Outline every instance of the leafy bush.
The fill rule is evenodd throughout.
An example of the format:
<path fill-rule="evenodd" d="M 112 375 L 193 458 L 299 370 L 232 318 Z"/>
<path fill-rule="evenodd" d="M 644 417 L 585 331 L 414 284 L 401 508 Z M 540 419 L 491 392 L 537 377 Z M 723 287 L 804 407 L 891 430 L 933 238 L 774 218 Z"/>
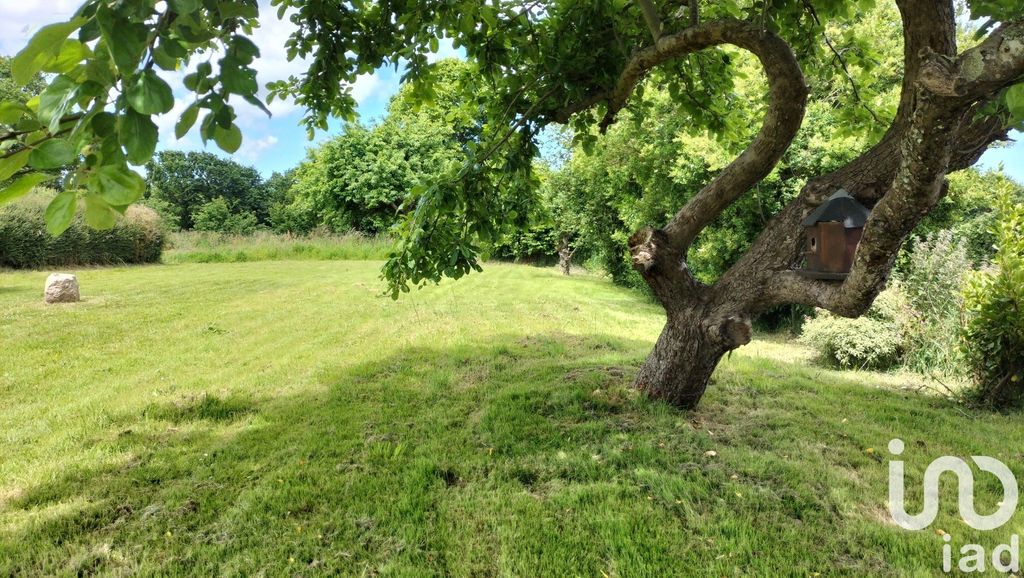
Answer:
<path fill-rule="evenodd" d="M 96 230 L 85 225 L 79 213 L 70 227 L 57 238 L 47 232 L 44 217 L 45 208 L 51 194 L 38 192 L 20 201 L 0 207 L 0 266 L 15 268 L 37 268 L 47 266 L 70 266 L 157 262 L 160 258 L 165 238 L 159 216 L 150 208 L 138 206 L 130 207 L 113 228 L 106 230 Z"/>
<path fill-rule="evenodd" d="M 245 235 L 253 233 L 257 229 L 258 221 L 254 214 L 246 212 L 233 212 L 224 197 L 218 197 L 199 207 L 193 214 L 193 228 L 198 231 Z"/>
<path fill-rule="evenodd" d="M 554 262 L 557 258 L 558 234 L 552 226 L 545 224 L 540 224 L 505 235 L 501 240 L 494 244 L 492 251 L 492 256 L 499 259 L 506 259 L 518 262 L 527 262 L 540 264 Z"/>
<path fill-rule="evenodd" d="M 316 213 L 305 204 L 300 202 L 294 202 L 290 204 L 279 203 L 271 206 L 269 211 L 272 230 L 277 233 L 300 234 L 309 234 L 316 226 Z"/>
<path fill-rule="evenodd" d="M 997 249 L 990 269 L 977 272 L 970 276 L 966 285 L 964 297 L 967 320 L 963 332 L 964 353 L 971 369 L 975 384 L 974 393 L 979 400 L 998 406 L 1019 402 L 1024 398 L 1024 204 L 1012 204 L 1007 196 L 1003 196 L 1000 205 L 1000 219 L 995 231 Z"/>
<path fill-rule="evenodd" d="M 307 158 L 290 177 L 293 183 L 286 194 L 295 209 L 288 212 L 278 211 L 270 217 L 276 229 L 303 232 L 303 225 L 324 226 L 334 233 L 358 232 L 372 236 L 388 231 L 409 208 L 402 208 L 411 191 L 422 183 L 435 181 L 460 165 L 466 143 L 477 141 L 482 121 L 476 106 L 468 106 L 455 90 L 463 83 L 471 81 L 473 70 L 467 63 L 453 59 L 444 59 L 434 64 L 432 74 L 439 82 L 429 106 L 419 106 L 412 88 L 403 88 L 390 100 L 387 116 L 378 124 L 367 126 L 348 122 L 341 134 L 310 150 Z"/>
<path fill-rule="evenodd" d="M 815 318 L 805 321 L 800 341 L 818 350 L 824 360 L 841 368 L 872 369 L 888 369 L 898 364 L 905 347 L 901 325 L 901 317 L 905 304 L 904 297 L 895 289 L 890 289 L 879 294 L 867 315 L 854 319 L 842 318 L 823 310 L 817 310 Z"/>
<path fill-rule="evenodd" d="M 906 321 L 903 328 L 906 333 L 906 354 L 903 363 L 910 369 L 921 372 L 937 370 L 947 374 L 963 373 L 963 365 L 958 339 L 962 323 L 963 289 L 966 277 L 973 269 L 965 244 L 955 240 L 951 229 L 926 234 L 923 238 L 916 239 L 899 285 L 907 298 Z"/>
<path fill-rule="evenodd" d="M 159 216 L 160 222 L 164 230 L 169 232 L 180 230 L 180 223 L 181 217 L 179 208 L 159 198 L 151 196 L 138 201 L 137 205 L 145 206 L 151 209 Z"/>

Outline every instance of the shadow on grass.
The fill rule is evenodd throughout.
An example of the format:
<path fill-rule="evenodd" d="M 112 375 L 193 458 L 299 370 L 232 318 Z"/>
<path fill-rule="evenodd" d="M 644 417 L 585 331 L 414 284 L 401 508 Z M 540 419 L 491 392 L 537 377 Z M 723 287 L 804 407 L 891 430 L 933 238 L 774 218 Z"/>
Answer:
<path fill-rule="evenodd" d="M 927 438 L 929 444 L 953 443 L 958 417 L 938 402 L 846 383 L 816 384 L 811 374 L 774 362 L 729 362 L 700 410 L 687 414 L 637 396 L 627 385 L 650 344 L 604 336 L 509 336 L 477 346 L 402 349 L 371 363 L 326 371 L 300 395 L 260 400 L 206 396 L 143 407 L 116 420 L 116 429 L 96 435 L 110 464 L 74 466 L 57 479 L 25 490 L 1 508 L 0 574 L 191 573 L 478 575 L 664 575 L 698 567 L 713 573 L 806 574 L 837 565 L 844 571 L 894 575 L 916 568 L 928 537 L 911 543 L 876 519 L 848 513 L 868 501 L 874 513 L 885 498 L 884 465 L 863 447 L 883 447 L 895 422 L 914 430 L 905 439 Z M 892 539 L 895 559 L 880 544 Z"/>

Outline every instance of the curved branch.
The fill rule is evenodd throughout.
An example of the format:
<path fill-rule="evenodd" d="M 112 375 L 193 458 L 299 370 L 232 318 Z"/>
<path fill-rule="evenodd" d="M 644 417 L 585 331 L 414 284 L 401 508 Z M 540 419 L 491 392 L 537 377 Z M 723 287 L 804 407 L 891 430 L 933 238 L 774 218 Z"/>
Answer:
<path fill-rule="evenodd" d="M 674 217 L 665 229 L 666 235 L 675 249 L 684 255 L 698 233 L 739 197 L 769 174 L 789 147 L 801 127 L 808 93 L 801 70 L 790 48 L 781 38 L 749 24 L 729 22 L 712 22 L 693 30 L 709 28 L 719 43 L 728 43 L 750 51 L 760 60 L 769 84 L 769 105 L 764 117 L 761 129 L 750 145 L 711 182 L 695 195 Z M 666 45 L 665 52 L 677 48 Z"/>
<path fill-rule="evenodd" d="M 960 96 L 963 101 L 971 102 L 988 97 L 1008 85 L 1024 80 L 1024 19 L 1019 19 L 1002 25 L 994 31 L 979 45 L 967 51 L 956 59 L 955 72 L 959 74 L 954 83 L 956 95 Z"/>
<path fill-rule="evenodd" d="M 769 83 L 769 105 L 759 132 L 750 145 L 709 184 L 700 191 L 679 211 L 665 228 L 659 245 L 671 247 L 673 254 L 684 256 L 693 239 L 730 204 L 768 174 L 788 148 L 802 124 L 808 92 L 801 69 L 789 45 L 775 34 L 753 24 L 737 20 L 719 20 L 692 26 L 678 33 L 662 37 L 653 45 L 636 52 L 619 76 L 615 86 L 608 91 L 595 91 L 580 101 L 569 105 L 553 115 L 554 121 L 565 122 L 574 114 L 602 102 L 607 102 L 607 112 L 601 123 L 602 132 L 614 121 L 617 114 L 626 104 L 636 86 L 650 70 L 667 61 L 708 48 L 725 44 L 733 45 L 753 53 L 761 63 Z"/>
<path fill-rule="evenodd" d="M 799 84 L 797 92 L 805 95 L 797 101 L 805 101 L 807 91 L 798 63 L 787 43 L 776 35 L 756 25 L 741 20 L 718 20 L 687 28 L 681 32 L 661 37 L 656 43 L 636 52 L 620 74 L 615 86 L 600 97 L 608 103 L 608 110 L 601 124 L 602 131 L 613 123 L 617 114 L 626 105 L 636 86 L 650 70 L 670 60 L 715 46 L 730 44 L 754 53 L 762 63 L 770 83 L 777 78 L 785 78 L 792 83 Z"/>

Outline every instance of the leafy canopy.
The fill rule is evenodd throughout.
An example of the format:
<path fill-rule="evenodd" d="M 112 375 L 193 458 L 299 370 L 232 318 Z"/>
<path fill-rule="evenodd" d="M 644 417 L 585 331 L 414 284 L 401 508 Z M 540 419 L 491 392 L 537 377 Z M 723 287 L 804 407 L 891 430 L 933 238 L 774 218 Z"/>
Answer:
<path fill-rule="evenodd" d="M 271 0 L 279 18 L 288 17 L 298 29 L 286 42 L 289 58 L 309 58 L 310 64 L 304 75 L 271 81 L 267 99 L 290 98 L 307 109 L 302 121 L 309 131 L 326 129 L 329 116 L 353 119 L 356 104 L 350 90 L 357 77 L 387 65 L 402 66 L 416 101 L 431 101 L 441 85 L 428 57 L 444 39 L 463 49 L 476 74 L 451 87 L 465 106 L 476 108 L 485 121 L 465 148 L 466 161 L 430 186 L 415 187 L 400 229 L 402 240 L 385 269 L 394 293 L 443 275 L 458 277 L 475 267 L 479 242 L 493 241 L 514 205 L 502 191 L 512 182 L 528 188 L 538 132 L 549 123 L 569 121 L 583 143 L 596 140 L 591 128 L 604 111 L 594 109 L 595 95 L 611 90 L 634 52 L 653 43 L 639 3 L 628 0 L 426 0 L 418 2 Z M 242 139 L 232 103 L 240 99 L 262 107 L 253 61 L 260 55 L 250 36 L 260 17 L 257 0 L 86 0 L 70 20 L 41 28 L 11 63 L 13 79 L 23 85 L 41 71 L 54 75 L 37 99 L 0 103 L 0 123 L 16 127 L 0 139 L 0 180 L 16 178 L 0 195 L 1 202 L 18 196 L 51 176 L 37 171 L 56 166 L 75 165 L 64 175 L 60 207 L 74 206 L 81 195 L 89 224 L 107 228 L 144 191 L 144 180 L 132 168 L 151 159 L 160 136 L 152 116 L 168 113 L 175 104 L 167 73 L 189 66 L 183 81 L 192 101 L 179 118 L 174 132 L 180 137 L 193 130 L 229 153 L 238 150 Z M 833 64 L 822 56 L 818 35 L 829 22 L 845 22 L 873 4 L 873 0 L 726 0 L 701 6 L 701 19 L 742 19 L 775 31 L 794 47 L 805 68 Z M 650 80 L 666 85 L 669 94 L 695 122 L 715 127 L 717 113 L 726 109 L 737 72 L 727 51 L 715 49 L 668 63 Z M 690 25 L 674 1 L 652 2 L 667 35 Z M 971 0 L 975 15 L 1001 19 L 1017 14 L 1014 0 Z M 1017 86 L 1006 95 L 1005 103 L 1015 119 L 1024 118 L 1024 88 Z M 70 223 L 69 209 L 52 211 L 51 230 L 60 231 Z"/>

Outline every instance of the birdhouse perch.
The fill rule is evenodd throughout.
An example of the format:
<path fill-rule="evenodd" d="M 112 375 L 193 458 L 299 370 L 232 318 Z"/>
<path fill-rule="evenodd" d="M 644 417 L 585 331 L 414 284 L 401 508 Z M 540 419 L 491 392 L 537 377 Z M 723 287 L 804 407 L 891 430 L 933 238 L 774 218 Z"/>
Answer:
<path fill-rule="evenodd" d="M 799 273 L 807 277 L 826 280 L 844 280 L 852 268 L 854 255 L 870 211 L 852 197 L 848 191 L 840 189 L 806 217 L 801 223 L 805 230 L 806 237 L 805 266 Z"/>

